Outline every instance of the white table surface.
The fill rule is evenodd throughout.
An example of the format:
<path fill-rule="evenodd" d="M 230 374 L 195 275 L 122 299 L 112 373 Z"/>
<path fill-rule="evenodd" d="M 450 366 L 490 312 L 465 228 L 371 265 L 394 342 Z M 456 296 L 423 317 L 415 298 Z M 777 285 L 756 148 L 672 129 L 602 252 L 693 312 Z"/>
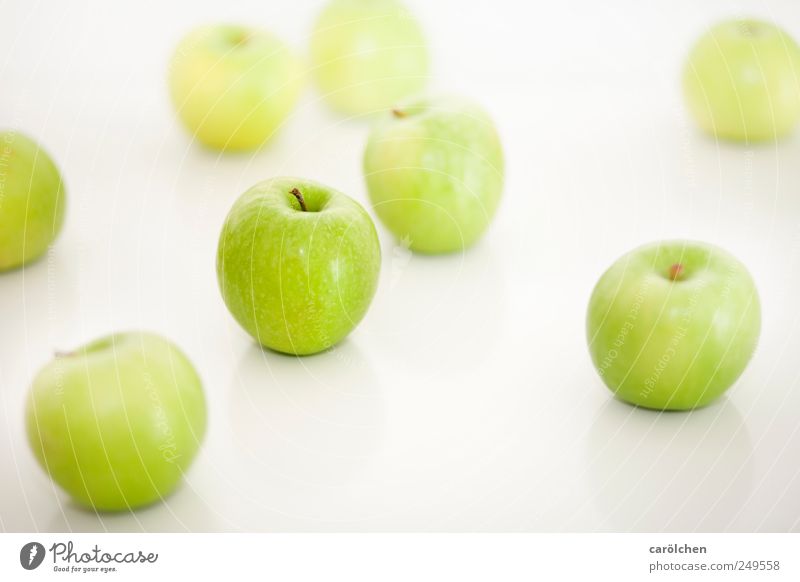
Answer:
<path fill-rule="evenodd" d="M 368 315 L 352 336 L 330 353 L 300 360 L 260 351 L 228 315 L 217 289 L 214 267 L 217 236 L 227 210 L 238 195 L 259 179 L 286 174 L 316 178 L 367 202 L 360 166 L 368 125 L 329 113 L 311 86 L 277 141 L 256 155 L 217 155 L 194 145 L 177 123 L 166 95 L 165 70 L 172 48 L 184 31 L 201 22 L 240 21 L 264 25 L 303 51 L 318 2 L 137 2 L 0 0 L 0 126 L 18 128 L 40 139 L 63 170 L 69 193 L 68 222 L 51 255 L 33 266 L 0 277 L 0 531 L 668 531 L 800 531 L 800 299 L 800 134 L 775 145 L 750 148 L 717 143 L 695 131 L 683 108 L 678 78 L 683 59 L 693 39 L 719 17 L 752 14 L 776 20 L 800 39 L 800 5 L 795 0 L 548 2 L 410 2 L 430 37 L 435 63 L 432 89 L 467 94 L 484 103 L 498 122 L 507 154 L 507 184 L 502 207 L 485 239 L 464 255 L 438 258 L 411 256 L 379 226 L 385 256 L 380 289 Z M 113 331 L 144 328 L 174 339 L 191 356 L 204 380 L 211 418 L 207 438 L 184 486 L 164 503 L 133 514 L 99 515 L 78 508 L 51 484 L 32 458 L 23 431 L 23 405 L 29 382 L 54 353 Z M 591 366 L 584 335 L 585 309 L 592 287 L 603 270 L 622 253 L 647 241 L 677 237 L 700 239 L 726 247 L 749 267 L 762 294 L 763 326 L 759 349 L 740 381 L 716 404 L 691 414 L 659 414 L 615 402 Z"/>

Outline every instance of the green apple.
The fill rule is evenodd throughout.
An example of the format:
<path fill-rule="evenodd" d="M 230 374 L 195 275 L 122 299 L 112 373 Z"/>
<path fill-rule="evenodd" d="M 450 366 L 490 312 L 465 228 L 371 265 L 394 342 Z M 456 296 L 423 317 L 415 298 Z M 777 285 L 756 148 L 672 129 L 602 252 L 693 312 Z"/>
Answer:
<path fill-rule="evenodd" d="M 334 108 L 349 114 L 363 114 L 392 107 L 398 100 L 420 91 L 426 85 L 429 68 L 429 57 L 424 35 L 417 21 L 403 4 L 396 0 L 331 0 L 318 17 L 312 33 L 310 50 L 313 74 L 324 97 Z"/>
<path fill-rule="evenodd" d="M 298 355 L 312 354 L 330 348 L 350 333 L 364 316 L 377 288 L 381 257 L 378 238 L 372 219 L 359 204 L 341 192 L 312 181 L 283 177 L 261 182 L 243 194 L 236 202 L 226 218 L 219 241 L 217 260 L 218 281 L 224 301 L 237 322 L 262 345 L 279 352 Z"/>
<path fill-rule="evenodd" d="M 603 381 L 620 399 L 639 406 L 663 410 L 685 410 L 708 404 L 727 390 L 743 372 L 755 349 L 760 329 L 760 305 L 755 285 L 746 268 L 735 258 L 721 249 L 702 243 L 682 241 L 666 241 L 641 247 L 623 256 L 602 275 L 591 296 L 587 317 L 587 336 L 592 359 Z"/>
<path fill-rule="evenodd" d="M 800 48 L 788 34 L 773 24 L 756 20 L 731 20 L 715 25 L 700 38 L 691 51 L 683 72 L 683 87 L 689 111 L 702 129 L 722 139 L 749 142 L 773 140 L 790 133 L 800 119 Z"/>
<path fill-rule="evenodd" d="M 1 131 L 0 136 L 0 271 L 12 269 L 26 264 L 42 256 L 60 232 L 64 218 L 66 199 L 66 192 L 57 168 L 47 153 L 31 139 L 15 131 Z"/>
<path fill-rule="evenodd" d="M 40 371 L 34 379 L 27 402 L 27 436 L 36 458 L 53 480 L 80 504 L 106 511 L 129 510 L 150 504 L 167 496 L 176 488 L 199 448 L 206 426 L 206 405 L 200 379 L 187 357 L 174 344 L 159 336 L 148 333 L 121 333 L 99 339 L 68 353 L 60 354 Z"/>
<path fill-rule="evenodd" d="M 251 150 L 259 147 L 275 135 L 296 104 L 302 85 L 302 68 L 298 60 L 283 42 L 268 32 L 237 25 L 218 25 L 198 28 L 186 36 L 177 47 L 169 69 L 169 87 L 173 103 L 181 120 L 202 144 L 220 150 Z"/>
<path fill-rule="evenodd" d="M 416 99 L 387 113 L 372 131 L 365 151 L 363 165 L 370 198 L 379 217 L 389 230 L 400 239 L 408 242 L 412 250 L 424 253 L 444 253 L 462 250 L 476 241 L 485 231 L 493 218 L 501 197 L 504 178 L 504 159 L 499 137 L 492 121 L 480 107 L 468 101 L 451 97 Z"/>

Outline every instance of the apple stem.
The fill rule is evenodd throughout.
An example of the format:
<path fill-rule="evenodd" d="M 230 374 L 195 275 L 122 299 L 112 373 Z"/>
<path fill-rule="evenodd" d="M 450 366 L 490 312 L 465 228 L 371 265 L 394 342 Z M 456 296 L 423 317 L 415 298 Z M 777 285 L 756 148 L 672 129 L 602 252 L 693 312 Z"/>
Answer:
<path fill-rule="evenodd" d="M 668 275 L 670 280 L 674 281 L 678 281 L 682 277 L 684 270 L 684 266 L 679 263 L 675 263 L 669 268 Z"/>
<path fill-rule="evenodd" d="M 403 118 L 407 116 L 407 114 L 403 111 L 399 109 L 395 108 L 391 110 L 391 113 L 397 118 Z"/>
<path fill-rule="evenodd" d="M 307 211 L 307 209 L 304 198 L 298 188 L 293 188 L 290 192 L 298 201 L 300 205 L 302 211 Z"/>

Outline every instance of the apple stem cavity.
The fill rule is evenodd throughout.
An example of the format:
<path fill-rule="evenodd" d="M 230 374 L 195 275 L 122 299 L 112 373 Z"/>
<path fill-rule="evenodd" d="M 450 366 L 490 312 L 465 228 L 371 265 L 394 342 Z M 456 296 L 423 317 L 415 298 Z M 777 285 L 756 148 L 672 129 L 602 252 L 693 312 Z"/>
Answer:
<path fill-rule="evenodd" d="M 668 274 L 668 278 L 672 281 L 678 281 L 682 279 L 685 273 L 685 270 L 683 265 L 679 263 L 675 263 L 669 267 Z"/>
<path fill-rule="evenodd" d="M 231 44 L 234 48 L 238 48 L 245 45 L 249 42 L 251 35 L 250 31 L 242 30 L 236 32 L 231 38 Z"/>
<path fill-rule="evenodd" d="M 407 117 L 407 113 L 404 111 L 400 109 L 395 108 L 391 110 L 392 115 L 396 118 L 401 119 Z"/>
<path fill-rule="evenodd" d="M 739 23 L 739 29 L 742 35 L 749 38 L 760 36 L 762 32 L 762 29 L 757 23 L 748 21 L 744 21 Z"/>
<path fill-rule="evenodd" d="M 298 200 L 301 210 L 305 212 L 307 209 L 304 198 L 301 192 L 296 188 L 294 188 L 289 192 Z"/>

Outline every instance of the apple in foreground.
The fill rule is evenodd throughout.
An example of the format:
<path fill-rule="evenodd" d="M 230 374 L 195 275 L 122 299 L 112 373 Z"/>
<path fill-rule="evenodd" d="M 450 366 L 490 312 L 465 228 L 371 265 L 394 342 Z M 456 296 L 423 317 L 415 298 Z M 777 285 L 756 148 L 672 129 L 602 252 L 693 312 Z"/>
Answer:
<path fill-rule="evenodd" d="M 0 132 L 0 272 L 22 266 L 41 257 L 60 232 L 63 223 L 66 203 L 66 192 L 58 170 L 48 154 L 33 140 L 20 133 L 10 130 Z"/>
<path fill-rule="evenodd" d="M 332 107 L 347 114 L 362 114 L 385 109 L 394 105 L 397 101 L 420 91 L 428 81 L 429 57 L 425 38 L 417 21 L 399 0 L 332 0 L 322 10 L 312 31 L 310 51 L 313 75 L 323 96 Z"/>
<path fill-rule="evenodd" d="M 179 43 L 171 62 L 169 72 L 169 87 L 172 100 L 180 119 L 199 141 L 209 147 L 220 150 L 243 151 L 258 148 L 276 134 L 297 102 L 303 82 L 303 72 L 299 61 L 282 41 L 266 31 L 235 25 L 203 26 L 191 32 Z"/>
<path fill-rule="evenodd" d="M 760 305 L 755 285 L 746 268 L 733 256 L 711 245 L 685 241 L 667 241 L 652 244 L 636 249 L 619 259 L 602 275 L 591 296 L 587 317 L 587 337 L 592 360 L 605 384 L 622 400 L 643 407 L 662 410 L 687 410 L 710 403 L 731 386 L 744 370 L 755 349 L 760 329 Z"/>
<path fill-rule="evenodd" d="M 722 139 L 747 142 L 774 140 L 790 133 L 800 119 L 800 48 L 787 33 L 771 23 L 755 20 L 730 20 L 718 24 L 705 33 L 691 50 L 683 74 L 683 88 L 689 111 L 703 130 Z"/>
<path fill-rule="evenodd" d="M 224 301 L 237 322 L 259 343 L 275 351 L 297 355 L 308 355 L 328 349 L 348 335 L 364 316 L 376 291 L 381 261 L 380 247 L 374 224 L 365 210 L 347 195 L 319 183 L 283 176 L 261 182 L 243 194 L 229 212 L 220 235 L 217 258 L 218 281 Z"/>
<path fill-rule="evenodd" d="M 452 97 L 418 99 L 397 107 L 380 119 L 371 133 L 365 152 L 363 165 L 370 198 L 378 217 L 395 236 L 409 243 L 411 250 L 423 253 L 445 253 L 462 250 L 475 242 L 485 231 L 493 218 L 502 194 L 504 178 L 504 161 L 501 143 L 493 122 L 482 108 L 466 100 Z"/>
<path fill-rule="evenodd" d="M 199 448 L 206 426 L 206 406 L 200 379 L 187 357 L 172 343 L 155 334 L 134 332 L 116 334 L 96 340 L 71 352 L 60 354 L 40 371 L 34 379 L 27 402 L 26 420 L 28 440 L 40 464 L 55 482 L 80 504 L 104 511 L 132 510 L 162 499 L 176 488 Z"/>

